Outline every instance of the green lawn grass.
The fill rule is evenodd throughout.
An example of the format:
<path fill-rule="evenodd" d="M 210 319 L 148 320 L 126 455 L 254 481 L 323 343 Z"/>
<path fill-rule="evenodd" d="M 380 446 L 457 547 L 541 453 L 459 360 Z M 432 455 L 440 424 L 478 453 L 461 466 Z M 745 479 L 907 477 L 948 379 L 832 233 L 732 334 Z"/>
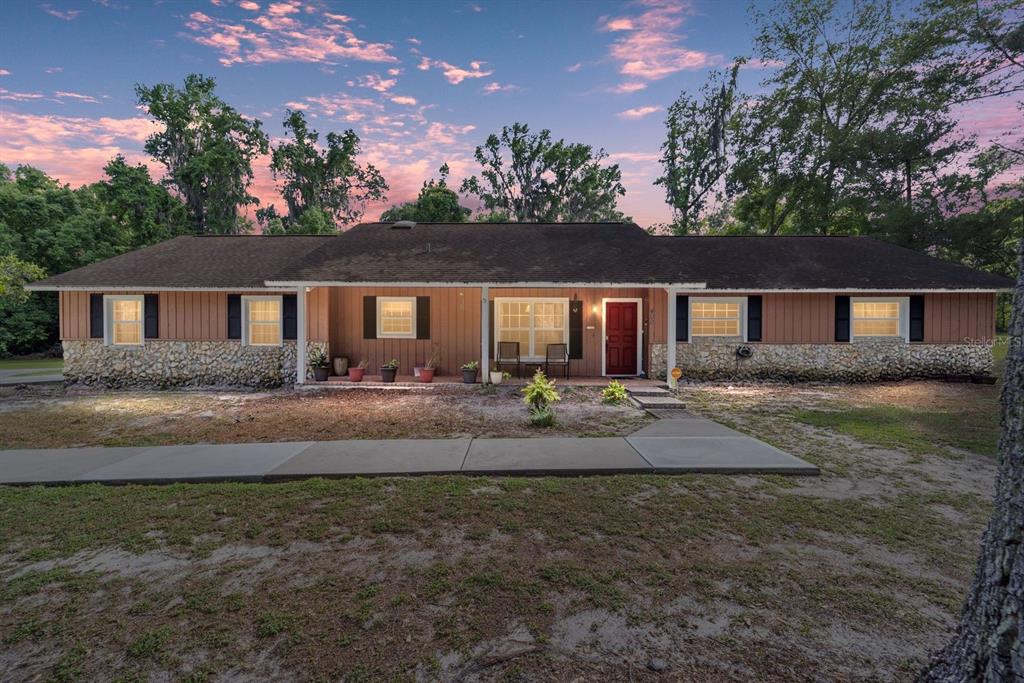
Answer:
<path fill-rule="evenodd" d="M 21 370 L 38 369 L 55 370 L 60 371 L 63 367 L 63 359 L 58 358 L 50 359 L 42 359 L 36 358 L 24 359 L 14 358 L 12 359 L 0 360 L 0 370 Z"/>
<path fill-rule="evenodd" d="M 850 436 L 864 442 L 890 448 L 899 448 L 915 454 L 934 453 L 938 447 L 946 446 L 986 455 L 996 455 L 999 429 L 999 417 L 997 411 L 977 412 L 968 411 L 955 416 L 946 411 L 930 411 L 880 405 L 868 407 L 845 407 L 841 410 L 800 410 L 793 414 L 796 419 L 812 426 L 830 429 Z"/>

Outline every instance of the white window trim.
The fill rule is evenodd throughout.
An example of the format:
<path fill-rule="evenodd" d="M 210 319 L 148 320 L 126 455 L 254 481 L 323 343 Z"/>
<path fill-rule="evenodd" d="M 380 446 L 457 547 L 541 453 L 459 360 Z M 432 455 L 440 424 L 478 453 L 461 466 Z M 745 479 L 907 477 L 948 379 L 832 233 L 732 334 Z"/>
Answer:
<path fill-rule="evenodd" d="M 417 301 L 415 296 L 388 296 L 388 297 L 376 297 L 376 338 L 417 339 Z M 396 303 L 411 303 L 411 328 L 410 333 L 383 332 L 382 304 L 387 303 Z"/>
<path fill-rule="evenodd" d="M 695 335 L 699 338 L 736 340 L 747 341 L 747 297 L 694 297 L 690 296 L 688 301 L 687 322 L 687 340 L 692 342 L 695 336 L 692 330 L 694 317 L 693 312 L 693 303 L 739 303 L 738 310 L 740 335 Z"/>
<path fill-rule="evenodd" d="M 909 297 L 850 297 L 850 342 L 870 340 L 901 339 L 909 344 Z M 856 319 L 854 313 L 855 303 L 895 303 L 899 303 L 899 334 L 895 336 L 881 336 L 873 335 L 857 337 L 854 333 L 854 323 Z"/>
<path fill-rule="evenodd" d="M 607 372 L 607 306 L 608 302 L 635 303 L 637 307 L 637 359 L 636 364 L 638 377 L 643 374 L 643 362 L 644 324 L 643 317 L 644 307 L 642 298 L 602 298 L 602 305 L 602 372 L 602 376 L 609 376 Z"/>
<path fill-rule="evenodd" d="M 104 295 L 103 300 L 104 328 L 104 343 L 111 346 L 130 347 L 142 346 L 145 341 L 145 299 L 144 295 Z M 139 322 L 140 328 L 140 342 L 137 344 L 115 343 L 113 337 L 113 310 L 115 301 L 136 301 L 140 303 L 140 311 L 141 317 Z"/>
<path fill-rule="evenodd" d="M 570 299 L 566 297 L 499 297 L 494 299 L 494 357 L 497 358 L 498 342 L 500 338 L 502 329 L 500 324 L 501 316 L 501 303 L 527 303 L 531 304 L 544 303 L 564 303 L 563 339 L 561 343 L 569 344 L 569 305 Z M 535 317 L 536 311 L 534 307 L 530 315 L 531 324 L 529 342 L 529 349 L 520 349 L 521 354 L 532 350 L 535 345 Z M 520 355 L 521 361 L 534 363 L 545 361 L 545 355 Z"/>
<path fill-rule="evenodd" d="M 281 346 L 283 342 L 283 296 L 241 296 L 242 334 L 242 344 L 246 346 L 261 346 L 266 347 Z M 250 328 L 249 303 L 256 301 L 267 301 L 273 300 L 278 302 L 279 316 L 278 321 L 279 336 L 276 344 L 253 344 L 250 340 Z"/>

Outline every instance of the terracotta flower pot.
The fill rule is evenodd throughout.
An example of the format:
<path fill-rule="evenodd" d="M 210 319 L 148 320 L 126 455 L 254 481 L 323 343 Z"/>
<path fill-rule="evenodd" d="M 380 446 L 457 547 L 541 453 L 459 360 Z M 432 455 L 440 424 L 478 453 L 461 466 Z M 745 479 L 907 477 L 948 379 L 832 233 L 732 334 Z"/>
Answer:
<path fill-rule="evenodd" d="M 434 377 L 435 373 L 435 368 L 424 367 L 420 369 L 420 373 L 419 378 L 422 383 L 431 383 Z"/>
<path fill-rule="evenodd" d="M 350 380 L 354 382 L 362 382 L 365 372 L 365 368 L 350 367 L 348 371 Z"/>

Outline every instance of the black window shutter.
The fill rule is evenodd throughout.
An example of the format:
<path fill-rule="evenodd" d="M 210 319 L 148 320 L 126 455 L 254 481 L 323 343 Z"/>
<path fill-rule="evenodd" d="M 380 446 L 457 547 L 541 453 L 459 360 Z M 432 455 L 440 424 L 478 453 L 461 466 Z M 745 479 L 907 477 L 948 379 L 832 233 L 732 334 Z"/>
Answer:
<path fill-rule="evenodd" d="M 430 339 L 430 296 L 418 296 L 416 299 L 416 339 L 422 340 L 426 339 Z"/>
<path fill-rule="evenodd" d="M 579 300 L 570 300 L 569 319 L 569 339 L 568 350 L 570 359 L 583 359 L 583 302 Z"/>
<path fill-rule="evenodd" d="M 104 338 L 104 302 L 102 294 L 90 294 L 90 338 Z"/>
<path fill-rule="evenodd" d="M 919 295 L 909 297 L 909 341 L 914 342 L 920 342 L 924 341 L 924 320 L 925 310 L 924 296 Z"/>
<path fill-rule="evenodd" d="M 144 297 L 144 339 L 159 339 L 159 294 L 146 294 Z"/>
<path fill-rule="evenodd" d="M 377 339 L 376 302 L 376 297 L 370 296 L 363 296 L 363 339 Z"/>
<path fill-rule="evenodd" d="M 235 294 L 229 294 L 227 298 L 228 336 L 229 339 L 241 339 L 242 325 L 242 316 L 241 295 Z"/>
<path fill-rule="evenodd" d="M 759 342 L 762 340 L 762 296 L 750 296 L 747 300 L 747 313 L 748 317 L 747 326 L 747 340 Z"/>
<path fill-rule="evenodd" d="M 282 296 L 282 307 L 283 339 L 292 340 L 297 339 L 297 294 L 286 294 Z"/>
<path fill-rule="evenodd" d="M 684 295 L 676 295 L 676 341 L 688 341 L 688 317 L 689 313 L 688 302 L 688 296 Z"/>
<path fill-rule="evenodd" d="M 840 342 L 849 342 L 851 338 L 850 335 L 850 296 L 836 296 L 835 301 L 835 341 Z"/>

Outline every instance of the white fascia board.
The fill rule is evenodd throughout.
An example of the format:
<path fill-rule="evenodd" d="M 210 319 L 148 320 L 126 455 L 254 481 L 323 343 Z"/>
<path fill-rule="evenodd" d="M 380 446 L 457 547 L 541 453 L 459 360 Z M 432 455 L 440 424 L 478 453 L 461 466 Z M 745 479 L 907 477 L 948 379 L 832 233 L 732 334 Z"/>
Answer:
<path fill-rule="evenodd" d="M 314 287 L 434 287 L 439 288 L 462 287 L 519 288 L 655 288 L 704 289 L 706 283 L 627 283 L 605 282 L 546 282 L 532 281 L 510 282 L 481 282 L 477 281 L 449 282 L 368 281 L 364 282 L 338 281 L 266 281 L 268 287 L 294 288 L 299 286 Z"/>
<path fill-rule="evenodd" d="M 23 288 L 30 291 L 80 291 L 95 292 L 108 291 L 112 292 L 117 291 L 134 292 L 138 291 L 151 292 L 195 291 L 252 292 L 282 292 L 286 293 L 293 292 L 295 288 L 279 287 L 162 287 L 131 285 L 100 285 L 78 286 L 37 285 L 29 284 Z"/>
<path fill-rule="evenodd" d="M 1014 291 L 1010 289 L 974 288 L 910 288 L 906 287 L 894 288 L 838 288 L 770 289 L 753 287 L 749 288 L 715 289 L 709 288 L 703 291 L 710 294 L 798 294 L 805 293 L 858 294 L 883 294 L 906 293 L 912 294 L 927 293 L 1000 293 Z M 673 285 L 670 290 L 682 289 Z"/>

